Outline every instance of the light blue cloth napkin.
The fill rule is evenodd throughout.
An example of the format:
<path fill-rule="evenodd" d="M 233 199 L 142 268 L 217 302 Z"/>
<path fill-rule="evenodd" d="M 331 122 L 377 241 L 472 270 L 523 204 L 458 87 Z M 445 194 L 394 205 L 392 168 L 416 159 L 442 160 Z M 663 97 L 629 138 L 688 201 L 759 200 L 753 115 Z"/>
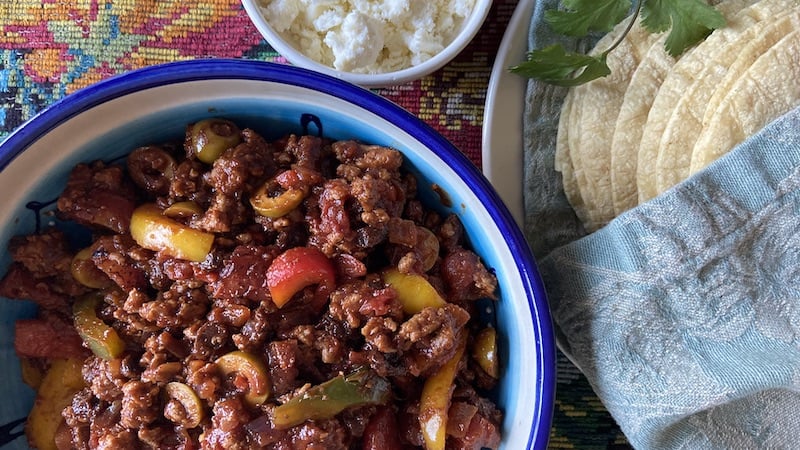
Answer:
<path fill-rule="evenodd" d="M 800 109 L 788 113 L 705 170 L 661 196 L 618 217 L 603 229 L 586 236 L 563 195 L 559 174 L 552 169 L 558 113 L 566 90 L 530 81 L 525 122 L 525 230 L 539 263 L 557 329 L 560 349 L 581 369 L 634 447 L 644 449 L 800 449 Z M 554 7 L 555 1 L 538 1 L 531 26 L 530 45 L 537 48 L 556 40 L 540 21 L 543 10 Z M 561 41 L 568 46 L 585 48 L 588 42 Z"/>

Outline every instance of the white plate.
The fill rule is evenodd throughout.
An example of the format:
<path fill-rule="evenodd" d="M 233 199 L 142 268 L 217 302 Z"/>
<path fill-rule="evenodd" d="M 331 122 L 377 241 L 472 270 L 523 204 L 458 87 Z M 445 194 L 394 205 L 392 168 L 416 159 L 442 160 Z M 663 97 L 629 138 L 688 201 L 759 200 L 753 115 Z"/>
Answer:
<path fill-rule="evenodd" d="M 500 45 L 490 77 L 484 113 L 482 135 L 482 171 L 493 185 L 519 225 L 523 225 L 523 118 L 527 79 L 509 72 L 508 68 L 524 60 L 528 45 L 528 31 L 535 0 L 520 0 L 511 18 Z"/>

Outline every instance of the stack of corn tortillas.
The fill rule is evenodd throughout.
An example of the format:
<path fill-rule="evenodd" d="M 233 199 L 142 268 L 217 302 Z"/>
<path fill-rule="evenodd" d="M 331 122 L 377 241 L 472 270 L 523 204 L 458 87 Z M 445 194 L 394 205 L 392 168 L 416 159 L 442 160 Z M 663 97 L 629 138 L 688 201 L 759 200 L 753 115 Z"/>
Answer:
<path fill-rule="evenodd" d="M 555 167 L 562 175 L 565 194 L 588 232 L 596 230 L 623 212 L 658 195 L 714 161 L 771 121 L 800 104 L 800 0 L 724 0 L 715 6 L 727 20 L 727 26 L 716 30 L 701 43 L 674 59 L 664 48 L 665 34 L 651 34 L 637 23 L 607 59 L 611 75 L 571 89 L 563 103 L 556 148 Z M 624 21 L 597 43 L 593 52 L 598 53 L 606 49 L 627 26 Z"/>

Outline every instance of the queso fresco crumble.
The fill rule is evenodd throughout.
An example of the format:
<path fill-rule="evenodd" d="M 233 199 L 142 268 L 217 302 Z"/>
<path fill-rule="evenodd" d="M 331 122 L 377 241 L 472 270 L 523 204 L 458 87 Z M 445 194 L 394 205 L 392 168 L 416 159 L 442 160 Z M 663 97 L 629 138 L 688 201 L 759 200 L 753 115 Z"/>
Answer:
<path fill-rule="evenodd" d="M 473 0 L 261 0 L 262 8 L 266 19 L 276 31 L 294 47 L 300 49 L 311 59 L 339 70 L 360 73 L 381 73 L 399 70 L 420 64 L 437 54 L 454 39 L 475 4 Z"/>

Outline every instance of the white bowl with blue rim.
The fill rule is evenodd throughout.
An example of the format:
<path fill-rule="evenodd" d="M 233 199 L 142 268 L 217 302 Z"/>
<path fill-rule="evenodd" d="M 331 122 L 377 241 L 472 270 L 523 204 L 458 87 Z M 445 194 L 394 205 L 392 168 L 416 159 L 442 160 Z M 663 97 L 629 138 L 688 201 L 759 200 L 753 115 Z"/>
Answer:
<path fill-rule="evenodd" d="M 493 0 L 475 0 L 470 13 L 462 18 L 462 22 L 450 40 L 443 44 L 442 48 L 428 59 L 416 64 L 412 64 L 398 69 L 374 72 L 363 72 L 339 69 L 319 61 L 308 55 L 307 47 L 313 47 L 313 45 L 302 45 L 287 38 L 285 33 L 278 32 L 275 24 L 270 22 L 266 13 L 266 4 L 271 3 L 260 0 L 240 0 L 251 21 L 262 36 L 277 52 L 293 65 L 309 69 L 368 88 L 388 87 L 407 83 L 424 77 L 440 69 L 459 55 L 471 43 L 483 26 L 493 4 Z M 322 26 L 331 20 L 320 20 L 320 29 L 308 30 L 312 34 L 328 33 L 330 24 Z M 386 19 L 373 18 L 376 23 L 385 23 Z M 405 36 L 404 40 L 413 41 L 417 36 Z M 397 46 L 401 43 L 387 44 L 387 48 Z M 319 26 L 315 20 L 314 25 Z M 298 19 L 295 23 L 302 22 Z"/>
<path fill-rule="evenodd" d="M 288 132 L 308 132 L 336 139 L 354 139 L 395 147 L 404 153 L 407 163 L 420 179 L 419 188 L 429 204 L 444 208 L 430 187 L 433 182 L 447 192 L 451 201 L 449 209 L 460 217 L 473 248 L 498 277 L 500 298 L 494 312 L 499 339 L 502 377 L 494 398 L 504 413 L 502 449 L 544 448 L 549 435 L 555 391 L 555 344 L 545 295 L 532 254 L 512 217 L 487 180 L 459 150 L 422 121 L 395 104 L 367 90 L 323 74 L 291 66 L 242 60 L 196 60 L 149 67 L 112 78 L 65 97 L 23 125 L 0 144 L 0 225 L 0 273 L 4 273 L 11 261 L 6 245 L 12 236 L 34 232 L 41 217 L 31 208 L 30 202 L 46 203 L 58 197 L 72 168 L 76 163 L 119 158 L 138 146 L 182 137 L 186 123 L 212 116 L 226 116 L 273 139 Z M 0 421 L 0 446 L 5 450 L 27 449 L 27 442 L 20 432 L 34 399 L 34 391 L 22 382 L 19 362 L 13 347 L 14 320 L 35 316 L 35 306 L 30 302 L 0 298 Z"/>

